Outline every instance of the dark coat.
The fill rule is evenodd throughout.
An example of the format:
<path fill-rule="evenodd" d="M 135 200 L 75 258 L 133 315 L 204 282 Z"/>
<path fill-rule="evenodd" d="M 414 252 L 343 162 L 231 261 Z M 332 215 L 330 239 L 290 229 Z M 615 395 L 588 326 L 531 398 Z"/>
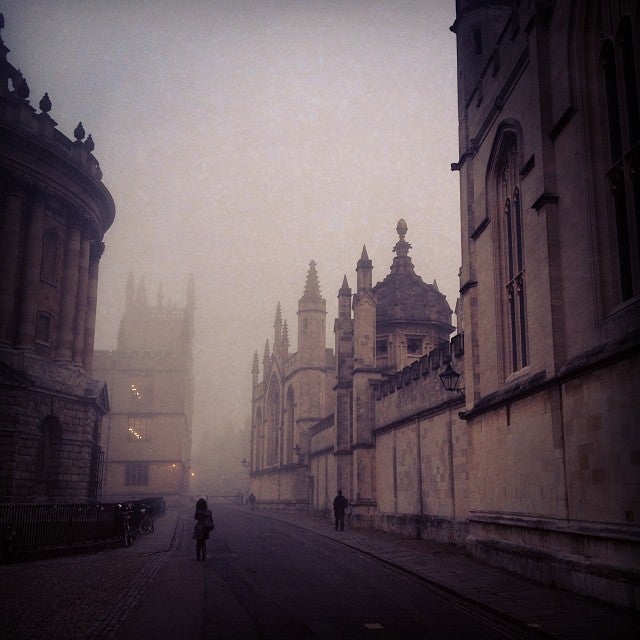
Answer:
<path fill-rule="evenodd" d="M 195 520 L 201 523 L 203 523 L 203 521 L 207 515 L 211 515 L 211 511 L 207 509 L 196 509 L 194 517 Z M 209 531 L 205 529 L 203 524 L 202 528 L 204 534 L 201 539 L 205 540 L 209 539 Z"/>
<path fill-rule="evenodd" d="M 343 494 L 338 494 L 334 499 L 333 503 L 334 515 L 343 515 L 349 503 L 348 502 L 347 498 L 342 495 Z"/>

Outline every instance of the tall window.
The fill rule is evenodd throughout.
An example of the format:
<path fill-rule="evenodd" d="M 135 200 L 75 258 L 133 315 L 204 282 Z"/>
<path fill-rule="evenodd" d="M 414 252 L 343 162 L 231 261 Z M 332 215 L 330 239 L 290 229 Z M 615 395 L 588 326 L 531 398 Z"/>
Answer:
<path fill-rule="evenodd" d="M 506 285 L 505 295 L 508 335 L 509 354 L 512 372 L 528 365 L 525 276 L 523 241 L 523 230 L 517 158 L 517 143 L 515 135 L 508 134 L 497 176 L 498 203 L 503 217 L 501 228 L 502 235 L 504 280 Z"/>
<path fill-rule="evenodd" d="M 59 447 L 62 435 L 62 427 L 58 419 L 53 416 L 46 416 L 40 424 L 38 440 L 36 466 L 36 480 L 46 484 L 51 487 L 55 482 L 55 474 L 59 452 Z"/>
<path fill-rule="evenodd" d="M 128 417 L 128 429 L 127 436 L 130 441 L 146 441 L 150 440 L 151 430 L 151 419 L 148 417 Z"/>
<path fill-rule="evenodd" d="M 149 467 L 148 463 L 140 462 L 133 462 L 131 463 L 127 463 L 125 469 L 125 486 L 147 486 L 148 484 Z"/>
<path fill-rule="evenodd" d="M 40 277 L 44 280 L 52 284 L 57 284 L 58 276 L 58 237 L 56 233 L 53 229 L 49 228 L 44 232 L 43 239 L 41 266 L 41 272 Z"/>
<path fill-rule="evenodd" d="M 613 229 L 617 251 L 620 299 L 624 301 L 640 294 L 640 104 L 638 92 L 639 83 L 638 78 L 637 51 L 639 34 L 634 32 L 634 25 L 629 17 L 612 16 L 612 22 L 618 25 L 617 32 L 605 41 L 600 51 L 601 82 L 606 111 L 606 123 L 608 131 L 608 152 L 607 174 L 614 220 Z"/>

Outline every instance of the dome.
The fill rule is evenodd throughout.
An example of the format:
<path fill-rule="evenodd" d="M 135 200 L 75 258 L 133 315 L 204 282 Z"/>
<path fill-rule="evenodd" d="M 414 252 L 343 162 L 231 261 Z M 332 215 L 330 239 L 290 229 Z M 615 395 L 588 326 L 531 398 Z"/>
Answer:
<path fill-rule="evenodd" d="M 411 245 L 404 240 L 407 229 L 406 223 L 402 218 L 397 225 L 399 240 L 392 251 L 396 253 L 389 274 L 372 288 L 372 292 L 377 304 L 376 312 L 378 325 L 401 322 L 438 323 L 451 326 L 452 311 L 444 295 L 438 289 L 436 283 L 428 284 L 414 271 L 414 267 L 408 253 Z"/>

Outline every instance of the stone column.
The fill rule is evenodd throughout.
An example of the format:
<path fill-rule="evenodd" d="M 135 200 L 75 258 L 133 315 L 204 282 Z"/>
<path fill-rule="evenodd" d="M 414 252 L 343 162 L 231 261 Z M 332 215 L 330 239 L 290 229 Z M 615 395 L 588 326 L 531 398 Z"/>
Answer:
<path fill-rule="evenodd" d="M 32 200 L 30 206 L 29 217 L 24 256 L 24 267 L 20 284 L 21 293 L 17 329 L 17 347 L 24 349 L 33 349 L 35 344 L 35 335 L 37 315 L 37 306 L 42 255 L 42 242 L 46 193 L 44 189 L 37 187 L 32 191 Z"/>
<path fill-rule="evenodd" d="M 73 219 L 74 212 L 70 212 L 71 219 L 67 226 L 61 296 L 60 301 L 60 319 L 58 329 L 58 337 L 55 356 L 57 361 L 70 362 L 72 358 L 74 322 L 76 309 L 80 254 L 80 239 L 81 233 L 79 219 Z"/>
<path fill-rule="evenodd" d="M 0 327 L 0 344 L 11 345 L 13 337 L 12 332 L 14 310 L 16 303 L 16 280 L 20 240 L 20 231 L 24 190 L 24 183 L 16 176 L 10 174 L 8 188 L 0 221 L 0 275 Z"/>
<path fill-rule="evenodd" d="M 91 246 L 88 273 L 87 302 L 87 307 L 84 340 L 84 367 L 87 374 L 91 375 L 93 358 L 96 311 L 97 307 L 97 298 L 99 267 L 99 262 L 104 250 L 104 243 L 95 241 L 90 244 Z"/>
<path fill-rule="evenodd" d="M 78 283 L 75 318 L 75 324 L 73 348 L 73 363 L 83 367 L 85 331 L 87 312 L 87 304 L 88 282 L 90 250 L 91 243 L 86 230 L 82 233 L 79 261 Z"/>

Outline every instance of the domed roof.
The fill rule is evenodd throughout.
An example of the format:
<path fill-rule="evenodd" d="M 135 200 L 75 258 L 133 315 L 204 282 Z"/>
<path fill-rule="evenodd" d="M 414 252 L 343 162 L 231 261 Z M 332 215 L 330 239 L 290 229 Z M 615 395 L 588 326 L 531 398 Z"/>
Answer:
<path fill-rule="evenodd" d="M 373 287 L 372 293 L 377 303 L 376 315 L 378 325 L 397 322 L 421 322 L 440 323 L 451 326 L 452 311 L 444 295 L 438 289 L 436 283 L 428 284 L 414 271 L 414 267 L 408 253 L 411 245 L 404 240 L 408 227 L 405 221 L 401 218 L 396 229 L 399 235 L 399 240 L 393 250 L 396 254 L 392 263 L 390 273 L 380 282 Z"/>

